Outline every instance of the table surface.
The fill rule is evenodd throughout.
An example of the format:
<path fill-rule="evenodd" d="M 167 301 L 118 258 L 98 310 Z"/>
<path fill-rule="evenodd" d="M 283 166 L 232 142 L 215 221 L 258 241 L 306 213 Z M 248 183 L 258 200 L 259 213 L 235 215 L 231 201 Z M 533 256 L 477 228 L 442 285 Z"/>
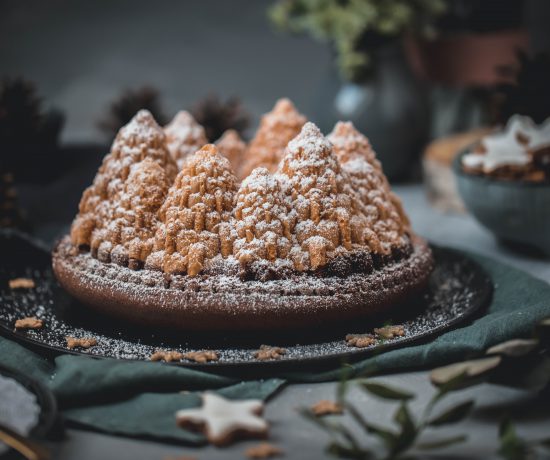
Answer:
<path fill-rule="evenodd" d="M 550 423 L 550 401 L 542 404 L 526 392 L 490 385 L 483 385 L 451 395 L 448 403 L 473 397 L 476 401 L 476 410 L 468 419 L 457 425 L 426 433 L 428 439 L 453 434 L 468 434 L 468 441 L 462 444 L 433 454 L 433 458 L 465 458 L 480 459 L 499 458 L 496 453 L 498 446 L 498 422 L 504 413 L 510 414 L 516 423 L 519 432 L 529 440 L 547 436 Z M 430 206 L 420 185 L 402 185 L 394 188 L 402 198 L 417 232 L 435 243 L 476 251 L 520 268 L 544 280 L 550 280 L 550 264 L 547 260 L 530 257 L 517 253 L 498 244 L 491 234 L 466 214 L 445 214 Z M 118 437 L 74 429 L 69 429 L 63 442 L 53 445 L 55 459 L 98 459 L 159 459 L 164 460 L 186 456 L 198 459 L 246 459 L 244 451 L 256 442 L 243 442 L 221 449 L 208 446 L 198 448 Z M 329 457 L 323 451 L 329 439 L 322 431 L 299 416 L 297 409 L 309 406 L 322 399 L 334 399 L 336 383 L 290 384 L 267 403 L 265 416 L 271 425 L 270 441 L 283 449 L 287 459 L 317 459 Z M 409 389 L 417 395 L 411 407 L 422 407 L 435 391 L 428 381 L 428 372 L 413 372 L 380 377 L 380 381 Z M 371 398 L 356 390 L 351 390 L 350 399 L 373 420 L 379 423 L 389 422 L 394 409 L 393 405 Z"/>

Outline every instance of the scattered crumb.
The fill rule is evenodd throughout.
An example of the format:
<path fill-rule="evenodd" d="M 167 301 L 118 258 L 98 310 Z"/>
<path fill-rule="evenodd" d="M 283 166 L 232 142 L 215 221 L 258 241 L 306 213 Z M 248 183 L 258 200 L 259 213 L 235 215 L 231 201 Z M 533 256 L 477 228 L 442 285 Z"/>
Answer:
<path fill-rule="evenodd" d="M 174 351 L 164 351 L 160 350 L 153 353 L 150 357 L 150 361 L 164 361 L 166 362 L 181 361 L 184 357 L 183 353 L 178 352 Z"/>
<path fill-rule="evenodd" d="M 66 337 L 67 346 L 69 349 L 73 349 L 78 347 L 87 349 L 89 348 L 97 345 L 97 340 L 94 338 L 89 337 L 87 338 L 82 338 Z"/>
<path fill-rule="evenodd" d="M 15 324 L 15 328 L 18 329 L 40 329 L 42 328 L 44 324 L 43 320 L 39 319 L 35 317 L 27 317 L 20 319 L 16 320 Z"/>
<path fill-rule="evenodd" d="M 257 445 L 249 448 L 245 452 L 246 457 L 252 459 L 262 459 L 274 457 L 283 455 L 283 451 L 279 448 L 271 444 L 267 443 L 261 443 Z"/>
<path fill-rule="evenodd" d="M 31 289 L 35 287 L 35 283 L 34 280 L 27 278 L 17 278 L 15 279 L 9 280 L 9 285 L 10 289 Z"/>
<path fill-rule="evenodd" d="M 380 328 L 375 328 L 374 331 L 376 335 L 384 339 L 391 339 L 396 337 L 400 337 L 405 335 L 404 327 L 401 325 L 396 325 L 394 326 L 387 326 Z"/>
<path fill-rule="evenodd" d="M 374 336 L 370 334 L 348 334 L 345 338 L 347 345 L 359 348 L 363 348 L 368 347 L 376 343 L 376 340 Z"/>
<path fill-rule="evenodd" d="M 328 400 L 321 400 L 314 404 L 311 408 L 312 413 L 316 416 L 333 415 L 339 415 L 343 413 L 343 408 L 341 404 Z"/>
<path fill-rule="evenodd" d="M 266 345 L 261 345 L 259 350 L 254 352 L 254 357 L 259 360 L 263 360 L 280 359 L 283 355 L 287 353 L 286 349 L 278 347 L 273 347 Z"/>
<path fill-rule="evenodd" d="M 185 353 L 183 356 L 185 359 L 199 363 L 204 363 L 212 361 L 218 361 L 219 358 L 216 352 L 209 350 L 202 351 L 197 351 Z"/>

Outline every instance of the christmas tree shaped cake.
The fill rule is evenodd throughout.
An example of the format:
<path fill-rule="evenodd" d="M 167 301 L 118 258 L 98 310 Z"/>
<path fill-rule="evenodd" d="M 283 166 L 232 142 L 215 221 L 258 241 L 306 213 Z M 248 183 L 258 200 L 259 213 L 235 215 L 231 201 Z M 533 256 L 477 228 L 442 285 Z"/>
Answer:
<path fill-rule="evenodd" d="M 190 117 L 182 111 L 164 132 L 146 111 L 141 111 L 121 130 L 91 186 L 84 192 L 70 235 L 61 240 L 53 252 L 53 269 L 61 285 L 79 300 L 103 312 L 147 324 L 198 330 L 263 330 L 293 327 L 311 327 L 378 314 L 414 296 L 427 285 L 434 262 L 428 244 L 413 233 L 399 199 L 394 195 L 368 140 L 349 123 L 338 123 L 328 137 L 296 111 L 290 101 L 283 99 L 262 119 L 258 132 L 248 147 L 235 132 L 226 132 L 217 145 L 204 144 L 204 134 Z M 228 158 L 236 165 L 245 158 L 247 172 L 240 183 Z M 175 157 L 182 167 L 177 176 Z"/>
<path fill-rule="evenodd" d="M 169 273 L 186 273 L 190 276 L 195 276 L 205 268 L 206 261 L 220 254 L 228 256 L 231 252 L 231 244 L 228 226 L 233 204 L 234 195 L 237 189 L 237 180 L 227 159 L 220 155 L 216 147 L 208 143 L 199 151 L 187 158 L 159 213 L 161 224 L 156 235 L 155 252 L 148 261 L 149 266 L 162 269 Z"/>
<path fill-rule="evenodd" d="M 177 167 L 166 147 L 166 139 L 164 133 L 148 111 L 140 110 L 128 124 L 119 131 L 111 148 L 111 152 L 106 156 L 94 179 L 92 185 L 85 190 L 79 205 L 79 212 L 71 227 L 71 240 L 77 246 L 91 247 L 94 240 L 93 251 L 97 250 L 101 239 L 94 239 L 94 232 L 104 226 L 107 221 L 113 220 L 113 203 L 117 201 L 131 170 L 132 166 L 148 158 L 156 163 L 164 170 L 167 180 L 171 182 L 176 175 Z"/>

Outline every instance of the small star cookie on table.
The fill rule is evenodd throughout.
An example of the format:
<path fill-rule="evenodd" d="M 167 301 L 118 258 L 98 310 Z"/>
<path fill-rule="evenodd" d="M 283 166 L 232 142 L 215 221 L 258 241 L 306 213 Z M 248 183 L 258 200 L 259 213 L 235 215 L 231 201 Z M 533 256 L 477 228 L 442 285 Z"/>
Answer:
<path fill-rule="evenodd" d="M 261 417 L 264 407 L 262 400 L 229 400 L 213 393 L 207 392 L 201 395 L 203 404 L 200 408 L 179 410 L 176 414 L 176 422 L 182 427 L 197 430 L 203 433 L 211 444 L 218 446 L 226 445 L 239 438 L 265 438 L 268 433 L 269 424 Z"/>

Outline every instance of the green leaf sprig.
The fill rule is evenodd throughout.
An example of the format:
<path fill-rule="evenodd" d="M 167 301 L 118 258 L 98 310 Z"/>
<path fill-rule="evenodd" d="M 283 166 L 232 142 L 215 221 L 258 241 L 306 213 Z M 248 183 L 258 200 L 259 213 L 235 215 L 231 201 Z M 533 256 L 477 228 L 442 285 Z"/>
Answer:
<path fill-rule="evenodd" d="M 408 404 L 416 397 L 411 392 L 368 379 L 364 376 L 353 383 L 371 396 L 400 403 L 392 418 L 393 426 L 389 428 L 372 423 L 363 412 L 346 399 L 350 384 L 348 378 L 353 375 L 352 368 L 346 368 L 337 390 L 338 401 L 355 424 L 368 436 L 374 436 L 384 448 L 383 458 L 351 430 L 337 420 L 316 417 L 310 410 L 303 410 L 302 414 L 330 435 L 331 439 L 327 446 L 327 451 L 337 457 L 362 460 L 381 458 L 388 460 L 404 458 L 412 452 L 439 449 L 463 442 L 467 439 L 466 435 L 460 434 L 428 442 L 421 440 L 425 429 L 455 424 L 465 419 L 474 407 L 474 400 L 464 401 L 439 411 L 440 403 L 449 393 L 486 382 L 522 388 L 536 392 L 547 391 L 550 386 L 550 317 L 538 322 L 533 339 L 516 339 L 507 341 L 491 347 L 479 358 L 434 369 L 429 378 L 438 390 L 419 414 L 414 417 Z M 522 439 L 517 433 L 511 420 L 506 417 L 500 424 L 499 436 L 500 446 L 497 454 L 508 460 L 521 460 L 532 458 L 534 452 L 540 449 L 550 449 L 550 438 L 530 441 Z M 376 368 L 368 368 L 367 377 L 374 374 Z"/>
<path fill-rule="evenodd" d="M 427 37 L 435 36 L 434 22 L 446 9 L 446 2 L 442 0 L 279 0 L 269 11 L 270 18 L 275 25 L 285 31 L 308 34 L 318 40 L 329 42 L 336 52 L 338 65 L 344 78 L 355 81 L 362 79 L 375 64 L 373 51 L 382 44 L 407 32 L 411 32 Z"/>

